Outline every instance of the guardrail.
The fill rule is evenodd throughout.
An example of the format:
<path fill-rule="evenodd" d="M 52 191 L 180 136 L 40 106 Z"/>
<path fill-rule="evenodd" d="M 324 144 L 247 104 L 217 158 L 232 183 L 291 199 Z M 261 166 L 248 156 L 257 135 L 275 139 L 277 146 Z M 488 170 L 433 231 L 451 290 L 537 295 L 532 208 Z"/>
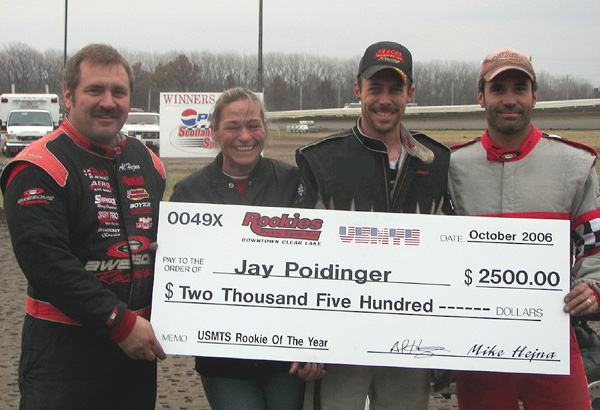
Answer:
<path fill-rule="evenodd" d="M 291 120 L 303 118 L 355 118 L 359 116 L 361 112 L 361 107 L 356 108 L 340 108 L 324 109 L 284 111 L 272 112 L 266 113 L 269 120 Z M 417 115 L 434 114 L 468 113 L 481 112 L 484 110 L 477 104 L 471 105 L 456 105 L 434 106 L 410 106 L 406 108 L 406 116 Z M 534 110 L 559 109 L 571 109 L 595 107 L 600 108 L 600 99 L 580 99 L 576 100 L 552 101 L 538 101 Z"/>

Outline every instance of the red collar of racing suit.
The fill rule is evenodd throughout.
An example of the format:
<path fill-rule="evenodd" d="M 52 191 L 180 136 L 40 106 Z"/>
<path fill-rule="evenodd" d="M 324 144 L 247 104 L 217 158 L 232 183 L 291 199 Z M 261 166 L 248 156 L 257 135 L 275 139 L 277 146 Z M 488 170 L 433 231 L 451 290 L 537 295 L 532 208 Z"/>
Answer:
<path fill-rule="evenodd" d="M 481 142 L 487 153 L 487 159 L 490 161 L 494 161 L 507 162 L 516 161 L 521 159 L 531 152 L 542 136 L 542 132 L 537 128 L 531 124 L 531 131 L 521 146 L 516 149 L 510 149 L 502 147 L 493 143 L 490 138 L 487 129 L 481 138 Z"/>
<path fill-rule="evenodd" d="M 120 150 L 124 143 L 124 138 L 119 138 L 120 140 L 116 149 L 107 148 L 94 142 L 76 130 L 67 118 L 64 119 L 59 128 L 68 135 L 72 141 L 85 150 L 100 156 L 105 157 L 110 159 L 114 159 L 119 149 Z"/>

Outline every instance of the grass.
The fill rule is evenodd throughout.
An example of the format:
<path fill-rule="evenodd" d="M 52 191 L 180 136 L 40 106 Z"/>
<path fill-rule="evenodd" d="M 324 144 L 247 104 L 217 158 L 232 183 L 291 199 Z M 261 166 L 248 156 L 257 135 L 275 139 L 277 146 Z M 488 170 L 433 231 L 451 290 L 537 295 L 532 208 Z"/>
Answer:
<path fill-rule="evenodd" d="M 334 133 L 334 129 L 329 131 L 302 134 L 290 133 L 283 131 L 271 133 L 266 146 L 264 156 L 274 158 L 293 164 L 295 163 L 294 156 L 296 148 Z M 207 158 L 195 159 L 181 159 L 169 158 L 163 159 L 167 172 L 167 185 L 163 198 L 166 202 L 171 196 L 175 184 L 184 177 L 208 164 L 212 160 Z M 480 135 L 481 130 L 421 130 L 427 135 L 448 146 L 468 141 Z M 600 130 L 553 130 L 553 134 L 591 146 L 600 152 Z"/>
<path fill-rule="evenodd" d="M 281 160 L 295 165 L 294 155 L 296 148 L 332 134 L 334 131 L 330 131 L 301 134 L 280 132 L 270 137 L 265 148 L 264 156 Z M 207 164 L 210 159 L 167 159 L 165 163 L 167 170 L 167 187 L 163 198 L 166 202 L 170 198 L 174 184 L 194 171 Z M 466 142 L 481 135 L 481 130 L 422 130 L 423 133 L 448 146 Z M 600 130 L 552 130 L 553 134 L 591 146 L 600 152 Z"/>

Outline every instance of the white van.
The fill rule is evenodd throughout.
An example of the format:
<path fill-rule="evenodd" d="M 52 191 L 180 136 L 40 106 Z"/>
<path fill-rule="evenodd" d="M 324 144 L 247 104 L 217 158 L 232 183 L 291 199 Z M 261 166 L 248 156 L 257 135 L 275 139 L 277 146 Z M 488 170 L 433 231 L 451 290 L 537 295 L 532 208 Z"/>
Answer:
<path fill-rule="evenodd" d="M 9 156 L 13 156 L 24 148 L 33 141 L 42 137 L 51 132 L 59 126 L 59 100 L 57 94 L 2 94 L 0 97 L 0 128 L 2 133 L 5 134 L 5 142 L 2 149 L 3 154 Z"/>

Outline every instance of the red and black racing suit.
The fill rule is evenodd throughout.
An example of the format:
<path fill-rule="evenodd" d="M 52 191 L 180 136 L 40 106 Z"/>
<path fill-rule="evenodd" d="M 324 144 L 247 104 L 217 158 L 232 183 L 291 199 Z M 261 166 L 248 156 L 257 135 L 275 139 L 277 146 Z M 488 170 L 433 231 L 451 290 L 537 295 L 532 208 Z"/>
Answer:
<path fill-rule="evenodd" d="M 135 138 L 124 138 L 114 150 L 101 147 L 82 135 L 65 120 L 57 130 L 27 147 L 7 165 L 0 179 L 7 221 L 16 258 L 28 281 L 26 316 L 23 329 L 19 379 L 23 408 L 77 408 L 79 402 L 86 408 L 154 408 L 156 389 L 156 363 L 130 360 L 116 344 L 127 337 L 139 315 L 148 318 L 152 291 L 154 257 L 148 245 L 156 240 L 158 209 L 165 187 L 165 172 L 160 160 Z M 127 404 L 126 395 L 133 392 L 132 401 L 145 397 L 146 405 Z"/>

